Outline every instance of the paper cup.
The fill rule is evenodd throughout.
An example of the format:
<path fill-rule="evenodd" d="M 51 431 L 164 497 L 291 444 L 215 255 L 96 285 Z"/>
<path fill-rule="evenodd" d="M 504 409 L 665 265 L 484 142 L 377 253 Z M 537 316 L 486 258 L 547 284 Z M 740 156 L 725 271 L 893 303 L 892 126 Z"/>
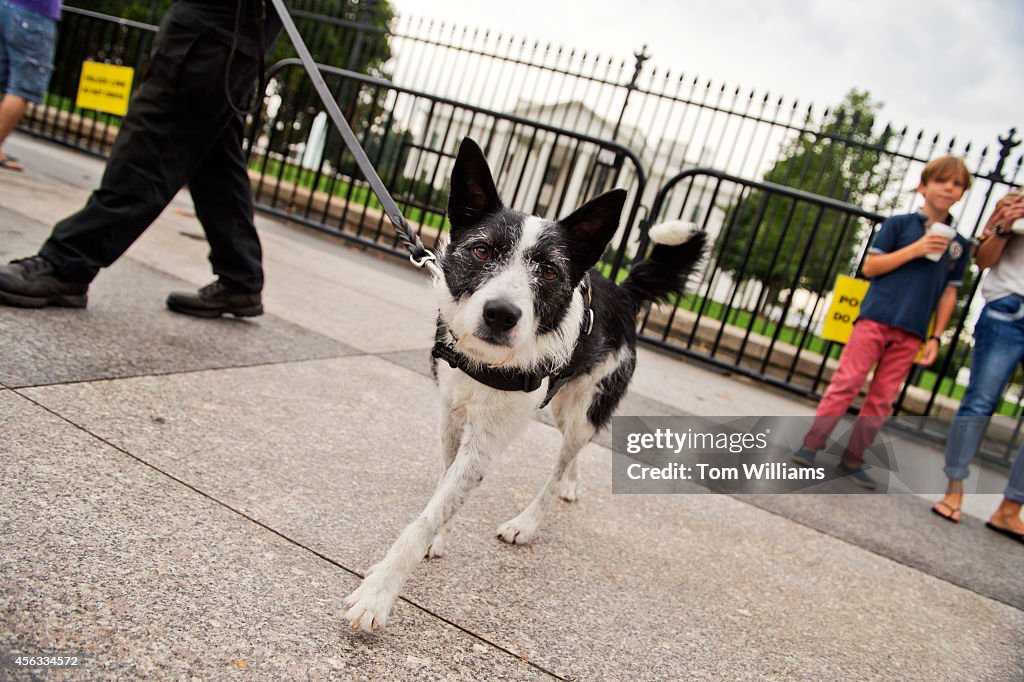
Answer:
<path fill-rule="evenodd" d="M 951 240 L 956 236 L 957 232 L 953 227 L 943 223 L 933 223 L 928 230 L 928 234 L 937 234 Z M 930 260 L 936 262 L 940 260 L 943 252 L 938 252 L 940 253 L 928 254 L 925 257 Z"/>
<path fill-rule="evenodd" d="M 1015 234 L 1024 234 L 1024 218 L 1019 218 L 1012 223 L 1011 227 L 1011 231 Z"/>

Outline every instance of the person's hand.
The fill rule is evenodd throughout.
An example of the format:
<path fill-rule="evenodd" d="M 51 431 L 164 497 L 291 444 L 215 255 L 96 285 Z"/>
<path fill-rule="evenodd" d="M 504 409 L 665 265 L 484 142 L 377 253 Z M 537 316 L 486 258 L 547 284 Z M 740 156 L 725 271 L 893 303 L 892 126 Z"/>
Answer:
<path fill-rule="evenodd" d="M 984 233 L 990 235 L 998 228 L 1005 234 L 1010 230 L 1014 221 L 1024 217 L 1024 194 L 1016 193 L 1011 193 L 997 202 L 996 209 L 987 222 L 984 229 Z"/>
<path fill-rule="evenodd" d="M 928 340 L 925 345 L 920 359 L 917 364 L 923 367 L 927 367 L 933 364 L 937 357 L 940 345 L 939 340 L 933 337 Z"/>
<path fill-rule="evenodd" d="M 1014 222 L 1019 219 L 1024 218 L 1024 201 L 1019 201 L 1002 208 L 997 212 L 998 222 L 1002 224 L 1004 232 L 1010 230 Z"/>
<path fill-rule="evenodd" d="M 927 233 L 914 243 L 916 257 L 923 257 L 932 254 L 941 254 L 946 250 L 951 240 L 949 238 L 933 233 Z"/>

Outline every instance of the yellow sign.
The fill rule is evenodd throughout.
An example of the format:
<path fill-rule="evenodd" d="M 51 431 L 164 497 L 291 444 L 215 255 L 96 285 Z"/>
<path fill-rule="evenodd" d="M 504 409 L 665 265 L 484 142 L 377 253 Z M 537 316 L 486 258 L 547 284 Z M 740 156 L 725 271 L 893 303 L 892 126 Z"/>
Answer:
<path fill-rule="evenodd" d="M 869 287 L 869 281 L 842 275 L 838 275 L 831 302 L 824 323 L 821 336 L 825 339 L 845 344 L 849 339 L 853 329 L 853 325 L 859 314 L 860 305 Z"/>
<path fill-rule="evenodd" d="M 825 339 L 844 344 L 848 342 L 853 330 L 854 323 L 857 319 L 862 301 L 869 288 L 869 281 L 851 277 L 838 275 L 833 292 L 833 297 L 826 316 L 821 335 Z M 935 317 L 933 313 L 929 325 L 927 336 L 931 335 L 934 328 Z M 924 344 L 913 361 L 918 362 L 923 354 Z"/>
<path fill-rule="evenodd" d="M 76 102 L 76 107 L 97 110 L 103 112 L 123 116 L 127 111 L 134 73 L 133 68 L 90 61 L 83 62 Z"/>

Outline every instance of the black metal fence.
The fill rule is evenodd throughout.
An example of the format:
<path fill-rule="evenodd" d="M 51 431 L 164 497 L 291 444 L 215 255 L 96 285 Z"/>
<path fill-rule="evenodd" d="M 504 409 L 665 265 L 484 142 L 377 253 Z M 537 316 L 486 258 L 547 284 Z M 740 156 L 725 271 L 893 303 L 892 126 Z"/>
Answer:
<path fill-rule="evenodd" d="M 86 60 L 133 67 L 138 74 L 146 65 L 156 30 L 156 25 L 110 16 L 85 9 L 66 7 L 62 16 L 55 56 L 55 68 L 44 105 L 30 107 L 21 127 L 30 132 L 77 148 L 90 154 L 105 155 L 120 124 L 120 116 L 78 108 L 75 104 L 83 64 Z"/>
<path fill-rule="evenodd" d="M 631 198 L 618 245 L 604 266 L 613 278 L 635 258 L 646 223 L 676 217 L 700 223 L 716 239 L 696 294 L 667 312 L 657 310 L 643 323 L 647 340 L 812 397 L 822 390 L 840 349 L 817 336 L 835 274 L 855 274 L 880 215 L 910 210 L 922 163 L 939 154 L 953 153 L 966 157 L 977 181 L 959 206 L 959 230 L 966 236 L 976 236 L 994 203 L 1022 174 L 1013 131 L 996 146 L 980 148 L 877 124 L 855 96 L 838 108 L 824 110 L 649 67 L 643 51 L 631 60 L 616 60 L 491 33 L 418 20 L 391 20 L 387 3 L 292 0 L 293 12 L 316 58 L 337 65 L 323 69 L 337 101 L 408 218 L 431 245 L 444 229 L 443 208 L 453 154 L 462 136 L 471 135 L 484 146 L 507 204 L 551 218 L 565 213 L 587 197 L 614 185 L 628 188 Z M 260 209 L 340 235 L 362 245 L 402 255 L 380 210 L 324 116 L 302 70 L 286 59 L 273 67 L 261 115 L 250 123 L 251 173 Z M 82 60 L 89 59 L 144 67 L 155 26 L 65 6 L 58 49 L 58 66 L 46 106 L 32 108 L 25 129 L 93 153 L 104 153 L 117 129 L 118 118 L 76 108 L 73 103 Z M 978 283 L 975 277 L 951 325 L 949 343 L 934 370 L 914 370 L 897 410 L 949 421 L 963 386 L 963 368 L 969 367 L 971 306 Z M 1009 390 L 988 454 L 1006 463 L 1022 419 L 1019 378 Z"/>
<path fill-rule="evenodd" d="M 493 168 L 497 187 L 506 203 L 549 219 L 560 217 L 590 197 L 616 186 L 629 191 L 625 223 L 635 223 L 646 181 L 640 162 L 627 148 L 596 138 L 579 135 L 528 119 L 492 111 L 394 85 L 388 81 L 332 67 L 322 67 L 323 74 L 362 145 L 410 224 L 416 225 L 425 245 L 435 245 L 445 229 L 445 208 L 450 174 L 462 137 L 471 136 L 482 146 Z M 293 125 L 293 111 L 315 111 L 318 101 L 298 59 L 281 61 L 270 70 L 269 79 L 276 84 L 265 117 L 254 122 L 251 172 L 258 205 L 266 211 L 324 230 L 358 243 L 405 257 L 378 203 L 356 171 L 354 160 L 323 114 L 314 120 L 309 133 Z"/>
<path fill-rule="evenodd" d="M 704 167 L 685 170 L 660 187 L 646 223 L 700 216 L 699 227 L 718 236 L 706 262 L 693 279 L 693 292 L 671 306 L 656 307 L 641 320 L 640 336 L 650 344 L 699 359 L 729 371 L 813 398 L 820 397 L 837 366 L 843 346 L 820 335 L 838 275 L 856 277 L 867 255 L 867 247 L 886 217 L 844 202 L 776 184 L 749 180 Z M 956 378 L 970 363 L 970 347 L 964 331 L 978 279 L 968 278 L 970 294 L 962 299 L 949 324 L 948 340 L 931 368 L 915 366 L 896 403 L 896 423 L 937 441 L 943 441 L 966 382 Z M 1019 440 L 1022 417 L 1021 394 L 1011 386 L 997 410 L 980 454 L 993 461 L 1009 465 Z M 637 250 L 644 252 L 648 245 L 641 243 Z"/>

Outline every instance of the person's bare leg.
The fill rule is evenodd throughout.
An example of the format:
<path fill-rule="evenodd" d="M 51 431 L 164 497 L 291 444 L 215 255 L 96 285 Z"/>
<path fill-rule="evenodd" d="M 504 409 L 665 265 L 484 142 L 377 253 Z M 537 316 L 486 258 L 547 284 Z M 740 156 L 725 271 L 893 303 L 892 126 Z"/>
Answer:
<path fill-rule="evenodd" d="M 27 107 L 27 101 L 21 97 L 10 94 L 5 94 L 0 101 L 0 160 L 7 157 L 2 151 L 3 145 L 9 135 L 16 127 Z M 8 165 L 20 169 L 20 164 L 8 161 Z"/>

